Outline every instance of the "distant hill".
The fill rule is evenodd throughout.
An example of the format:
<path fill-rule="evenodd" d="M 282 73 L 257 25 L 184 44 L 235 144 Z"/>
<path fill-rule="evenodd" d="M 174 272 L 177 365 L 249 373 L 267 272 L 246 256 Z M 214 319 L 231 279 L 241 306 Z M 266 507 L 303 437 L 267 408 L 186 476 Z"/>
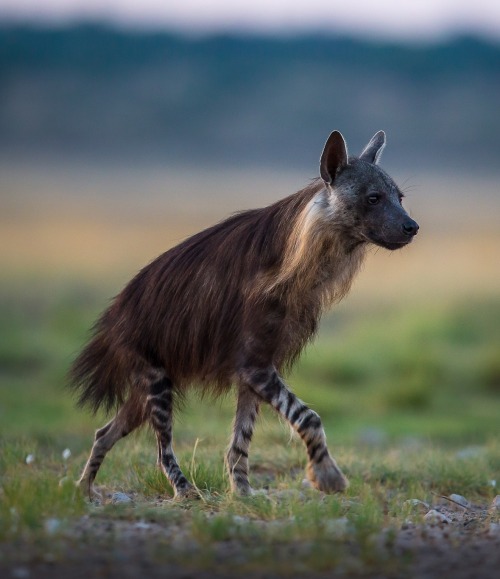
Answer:
<path fill-rule="evenodd" d="M 334 127 L 343 131 L 356 152 L 377 129 L 384 128 L 389 135 L 391 163 L 405 166 L 467 170 L 472 168 L 496 168 L 500 163 L 500 46 L 466 36 L 431 45 L 402 45 L 324 36 L 285 38 L 218 36 L 196 39 L 166 33 L 142 34 L 89 25 L 57 29 L 0 26 L 0 159 L 18 159 L 39 155 L 90 158 L 128 162 L 150 160 L 163 163 L 304 166 L 315 164 L 323 142 Z"/>

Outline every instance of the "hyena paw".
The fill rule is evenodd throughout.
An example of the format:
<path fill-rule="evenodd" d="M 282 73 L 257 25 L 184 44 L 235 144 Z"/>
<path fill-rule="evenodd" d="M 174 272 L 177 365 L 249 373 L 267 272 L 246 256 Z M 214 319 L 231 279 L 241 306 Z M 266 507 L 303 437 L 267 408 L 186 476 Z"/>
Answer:
<path fill-rule="evenodd" d="M 255 492 L 248 482 L 244 483 L 235 483 L 233 480 L 231 484 L 231 492 L 237 496 L 244 497 L 251 496 L 255 494 Z"/>
<path fill-rule="evenodd" d="M 193 486 L 190 484 L 181 488 L 175 489 L 174 499 L 179 501 L 186 500 L 199 499 L 200 495 L 199 491 Z"/>
<path fill-rule="evenodd" d="M 81 479 L 75 482 L 75 485 L 86 499 L 87 497 L 90 502 L 95 502 L 102 503 L 104 499 L 104 490 L 100 488 L 96 487 L 87 479 Z"/>
<path fill-rule="evenodd" d="M 348 481 L 334 460 L 330 456 L 326 456 L 320 463 L 309 462 L 307 469 L 307 477 L 313 487 L 320 491 L 327 493 L 335 493 L 345 491 L 349 484 Z"/>

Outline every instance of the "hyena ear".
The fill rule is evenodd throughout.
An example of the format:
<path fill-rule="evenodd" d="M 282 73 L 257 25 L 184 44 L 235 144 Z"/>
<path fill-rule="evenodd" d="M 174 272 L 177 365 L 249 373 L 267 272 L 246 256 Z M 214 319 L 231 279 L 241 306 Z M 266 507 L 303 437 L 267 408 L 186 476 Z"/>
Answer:
<path fill-rule="evenodd" d="M 331 185 L 333 182 L 338 172 L 348 164 L 348 155 L 346 143 L 342 135 L 339 131 L 333 131 L 330 135 L 325 145 L 321 156 L 320 165 L 320 173 L 321 177 L 326 184 Z"/>
<path fill-rule="evenodd" d="M 375 164 L 379 162 L 382 152 L 386 144 L 386 136 L 384 131 L 378 131 L 372 138 L 361 154 L 359 158 L 370 163 Z"/>

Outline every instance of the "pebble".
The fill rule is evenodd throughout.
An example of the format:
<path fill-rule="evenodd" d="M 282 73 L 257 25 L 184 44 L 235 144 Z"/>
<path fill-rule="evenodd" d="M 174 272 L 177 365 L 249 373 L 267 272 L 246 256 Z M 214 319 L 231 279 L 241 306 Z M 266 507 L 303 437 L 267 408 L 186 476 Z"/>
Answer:
<path fill-rule="evenodd" d="M 139 521 L 135 523 L 134 528 L 138 529 L 139 530 L 147 530 L 151 528 L 151 524 L 149 524 L 143 521 Z"/>
<path fill-rule="evenodd" d="M 494 522 L 490 523 L 489 530 L 490 534 L 495 535 L 500 535 L 500 523 L 492 523 Z"/>
<path fill-rule="evenodd" d="M 450 518 L 436 510 L 432 509 L 425 515 L 424 520 L 432 526 L 436 525 L 445 524 L 449 524 L 452 522 Z"/>
<path fill-rule="evenodd" d="M 500 511 L 500 495 L 496 495 L 496 496 L 493 500 L 492 505 L 493 507 Z"/>
<path fill-rule="evenodd" d="M 480 457 L 484 455 L 486 451 L 485 447 L 477 446 L 469 446 L 457 452 L 455 456 L 459 459 L 471 459 Z"/>
<path fill-rule="evenodd" d="M 448 496 L 450 499 L 462 507 L 466 508 L 470 508 L 470 504 L 468 500 L 464 497 L 460 495 L 456 494 L 452 494 Z"/>
<path fill-rule="evenodd" d="M 120 492 L 116 492 L 112 494 L 111 498 L 111 502 L 114 504 L 123 504 L 132 503 L 133 501 L 131 497 L 124 493 Z"/>
<path fill-rule="evenodd" d="M 403 531 L 415 528 L 415 523 L 411 518 L 407 518 L 402 524 L 401 528 Z"/>
<path fill-rule="evenodd" d="M 404 507 L 409 507 L 413 510 L 418 510 L 416 509 L 423 511 L 425 510 L 425 512 L 429 511 L 430 506 L 426 503 L 425 502 L 418 499 L 409 499 L 403 502 Z"/>
<path fill-rule="evenodd" d="M 245 517 L 237 515 L 233 515 L 232 519 L 234 523 L 235 523 L 238 525 L 242 525 L 246 524 L 251 520 L 247 517 Z"/>
<path fill-rule="evenodd" d="M 62 457 L 65 461 L 69 459 L 71 456 L 71 450 L 68 448 L 66 448 L 62 453 Z"/>
<path fill-rule="evenodd" d="M 32 454 L 28 454 L 25 460 L 26 464 L 30 465 L 31 464 L 35 461 L 35 456 Z"/>
<path fill-rule="evenodd" d="M 59 519 L 55 518 L 50 518 L 45 521 L 44 526 L 45 530 L 47 534 L 52 535 L 56 533 L 60 528 L 61 526 L 61 522 Z"/>
<path fill-rule="evenodd" d="M 11 576 L 15 579 L 26 579 L 30 577 L 30 572 L 28 568 L 24 567 L 18 567 L 11 570 Z"/>

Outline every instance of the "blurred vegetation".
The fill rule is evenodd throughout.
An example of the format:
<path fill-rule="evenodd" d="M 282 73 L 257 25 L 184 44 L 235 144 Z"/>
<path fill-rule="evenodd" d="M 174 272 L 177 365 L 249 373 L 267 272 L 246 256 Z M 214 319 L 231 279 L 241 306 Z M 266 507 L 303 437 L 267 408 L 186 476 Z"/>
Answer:
<path fill-rule="evenodd" d="M 384 128 L 397 147 L 391 147 L 391 161 L 414 170 L 447 168 L 466 172 L 473 168 L 497 172 L 500 80 L 500 45 L 469 37 L 458 37 L 431 44 L 400 44 L 322 35 L 280 38 L 228 35 L 193 38 L 167 33 L 141 33 L 87 25 L 53 29 L 3 26 L 0 32 L 0 156 L 20 161 L 28 156 L 90 158 L 107 161 L 158 161 L 163 164 L 190 163 L 195 159 L 197 165 L 267 165 L 312 167 L 317 163 L 318 145 L 334 127 L 347 132 L 353 152 L 357 152 L 376 129 Z"/>
<path fill-rule="evenodd" d="M 289 379 L 294 391 L 322 415 L 327 433 L 336 441 L 350 444 L 362 440 L 366 429 L 373 429 L 389 441 L 415 437 L 441 443 L 461 444 L 484 441 L 498 433 L 499 398 L 500 300 L 470 302 L 457 301 L 444 304 L 407 306 L 402 304 L 354 310 L 345 306 L 325 318 L 320 336 L 307 350 Z M 109 300 L 105 290 L 74 283 L 38 282 L 2 287 L 0 306 L 0 428 L 3 437 L 12 438 L 28 435 L 40 440 L 53 438 L 66 447 L 73 438 L 80 448 L 82 433 L 90 433 L 104 418 L 94 418 L 74 408 L 73 401 L 64 387 L 66 373 L 71 361 L 83 344 L 94 320 Z M 178 418 L 180 436 L 193 442 L 198 437 L 225 436 L 229 431 L 233 407 L 232 395 L 208 407 L 194 395 Z M 270 423 L 275 420 L 270 412 L 264 412 Z"/>

